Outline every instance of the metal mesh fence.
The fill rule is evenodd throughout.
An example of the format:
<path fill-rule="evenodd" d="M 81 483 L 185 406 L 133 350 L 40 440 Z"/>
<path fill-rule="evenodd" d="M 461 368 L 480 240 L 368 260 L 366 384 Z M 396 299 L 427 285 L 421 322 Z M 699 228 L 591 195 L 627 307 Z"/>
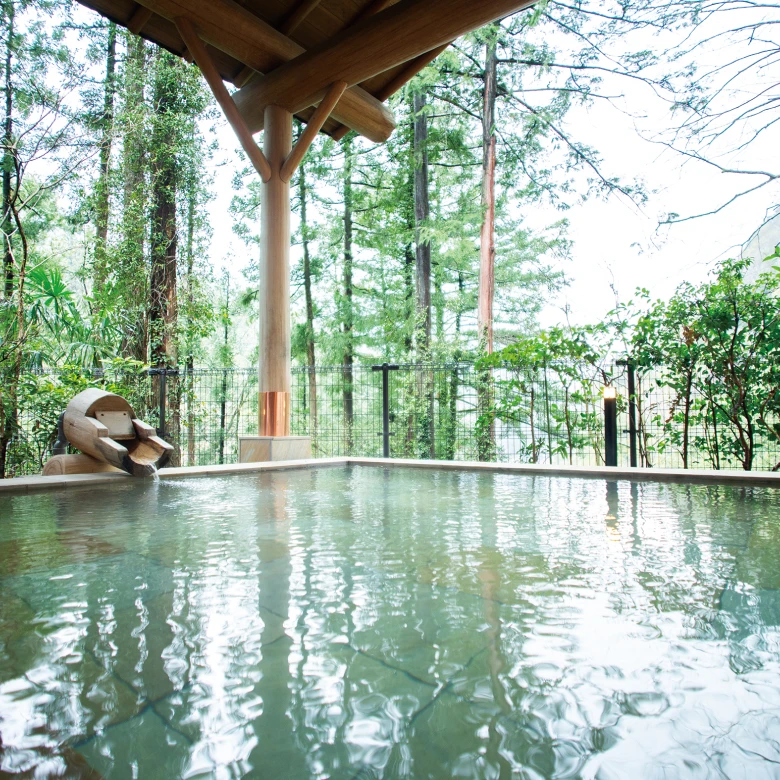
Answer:
<path fill-rule="evenodd" d="M 442 365 L 402 365 L 389 373 L 390 456 L 395 457 L 591 465 L 604 464 L 604 384 L 613 384 L 617 391 L 618 431 L 618 465 L 631 466 L 632 438 L 636 465 L 675 468 L 745 468 L 744 437 L 718 403 L 699 390 L 683 394 L 673 388 L 663 370 L 635 372 L 633 396 L 629 397 L 629 368 L 625 363 L 599 366 L 563 364 L 507 369 L 478 370 L 472 363 Z M 15 435 L 9 445 L 6 477 L 39 473 L 54 443 L 57 418 L 72 396 L 89 386 L 99 386 L 127 397 L 140 417 L 158 428 L 163 436 L 175 446 L 174 464 L 189 466 L 237 462 L 239 436 L 257 434 L 257 375 L 253 369 L 198 369 L 128 373 L 65 371 L 25 375 L 19 398 Z M 293 372 L 291 433 L 311 436 L 315 457 L 382 455 L 383 407 L 382 374 L 367 365 L 297 368 Z M 779 438 L 754 426 L 751 469 L 774 469 L 780 460 Z"/>

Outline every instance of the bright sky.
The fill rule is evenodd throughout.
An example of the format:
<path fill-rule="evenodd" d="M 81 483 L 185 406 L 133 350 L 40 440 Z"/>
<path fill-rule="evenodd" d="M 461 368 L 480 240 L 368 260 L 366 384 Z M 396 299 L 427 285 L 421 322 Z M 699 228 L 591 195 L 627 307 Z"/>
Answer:
<path fill-rule="evenodd" d="M 716 260 L 739 255 L 740 247 L 763 222 L 769 209 L 777 203 L 777 187 L 769 187 L 740 199 L 719 214 L 659 228 L 658 224 L 665 214 L 674 212 L 684 215 L 700 213 L 719 207 L 738 192 L 756 183 L 755 179 L 724 174 L 699 162 L 685 159 L 638 136 L 629 120 L 612 111 L 610 118 L 593 109 L 583 117 L 582 130 L 595 140 L 602 138 L 601 148 L 610 168 L 620 173 L 633 172 L 645 179 L 648 189 L 655 192 L 641 211 L 614 198 L 607 202 L 590 202 L 571 215 L 571 236 L 576 243 L 571 271 L 572 283 L 565 296 L 578 319 L 593 320 L 614 300 L 609 284 L 612 278 L 622 300 L 629 298 L 637 286 L 647 287 L 654 295 L 667 296 L 682 280 L 698 281 L 704 278 Z M 752 157 L 760 158 L 764 152 L 755 147 Z M 662 117 L 651 120 L 661 126 Z"/>
<path fill-rule="evenodd" d="M 559 301 L 544 313 L 545 325 L 559 321 L 561 305 L 570 305 L 573 322 L 597 322 L 615 302 L 614 285 L 622 302 L 630 299 L 637 287 L 647 287 L 654 296 L 668 296 L 682 280 L 701 281 L 716 260 L 739 255 L 741 246 L 764 221 L 768 210 L 778 202 L 778 187 L 769 186 L 739 200 L 719 214 L 659 228 L 659 222 L 667 213 L 696 214 L 721 206 L 735 194 L 757 183 L 757 179 L 724 174 L 702 163 L 686 159 L 640 137 L 631 118 L 603 104 L 579 110 L 567 123 L 586 141 L 601 151 L 607 171 L 629 179 L 638 175 L 653 194 L 641 209 L 615 196 L 606 201 L 593 200 L 569 211 L 570 237 L 574 243 L 573 259 L 562 266 L 571 282 Z M 645 137 L 663 128 L 668 116 L 660 110 L 641 123 Z M 748 162 L 770 159 L 775 155 L 765 140 L 752 149 Z M 626 95 L 632 103 L 641 100 L 642 87 Z"/>

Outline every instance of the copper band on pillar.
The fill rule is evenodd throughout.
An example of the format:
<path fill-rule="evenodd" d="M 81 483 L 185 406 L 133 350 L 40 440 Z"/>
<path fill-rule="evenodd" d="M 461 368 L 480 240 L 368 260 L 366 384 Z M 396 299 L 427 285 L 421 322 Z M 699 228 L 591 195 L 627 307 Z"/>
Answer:
<path fill-rule="evenodd" d="M 290 393 L 281 391 L 259 392 L 259 436 L 290 436 Z"/>

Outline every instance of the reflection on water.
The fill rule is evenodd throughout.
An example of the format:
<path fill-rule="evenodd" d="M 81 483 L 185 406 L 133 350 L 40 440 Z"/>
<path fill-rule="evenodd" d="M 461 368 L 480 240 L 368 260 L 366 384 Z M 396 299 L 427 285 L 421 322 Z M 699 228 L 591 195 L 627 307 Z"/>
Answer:
<path fill-rule="evenodd" d="M 116 488 L 0 498 L 0 775 L 88 778 L 262 777 L 275 778 L 629 778 L 682 777 L 777 778 L 780 758 L 780 495 L 767 490 L 639 484 L 397 469 L 357 468 L 283 472 L 215 479 L 128 483 Z"/>

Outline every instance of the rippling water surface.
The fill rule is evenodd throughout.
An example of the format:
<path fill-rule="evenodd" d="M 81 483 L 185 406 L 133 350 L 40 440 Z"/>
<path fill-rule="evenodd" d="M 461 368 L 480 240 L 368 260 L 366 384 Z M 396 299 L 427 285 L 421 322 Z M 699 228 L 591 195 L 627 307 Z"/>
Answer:
<path fill-rule="evenodd" d="M 130 481 L 117 487 L 0 498 L 0 776 L 166 779 L 181 777 L 334 778 L 779 778 L 780 767 L 780 493 L 764 490 L 372 468 L 280 472 L 196 480 Z"/>

